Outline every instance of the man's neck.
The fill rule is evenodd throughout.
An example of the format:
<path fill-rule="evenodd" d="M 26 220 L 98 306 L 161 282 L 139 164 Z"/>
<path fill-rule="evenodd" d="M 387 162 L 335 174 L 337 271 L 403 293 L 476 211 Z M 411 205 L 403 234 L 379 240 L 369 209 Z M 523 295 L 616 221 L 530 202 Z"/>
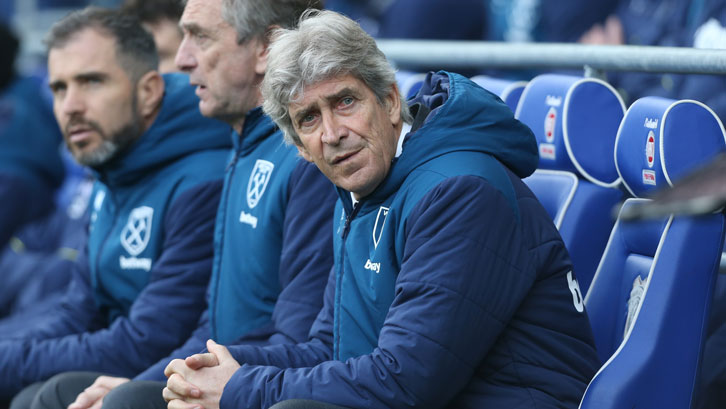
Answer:
<path fill-rule="evenodd" d="M 236 132 L 240 135 L 242 135 L 245 119 L 246 116 L 243 116 L 237 120 L 230 123 L 230 124 L 235 131 Z"/>

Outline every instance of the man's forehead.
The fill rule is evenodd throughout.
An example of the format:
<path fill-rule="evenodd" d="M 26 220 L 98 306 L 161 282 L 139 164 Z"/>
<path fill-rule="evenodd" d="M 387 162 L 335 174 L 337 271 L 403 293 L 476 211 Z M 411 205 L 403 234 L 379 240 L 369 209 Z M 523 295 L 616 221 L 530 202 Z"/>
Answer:
<path fill-rule="evenodd" d="M 217 31 L 226 23 L 222 17 L 221 4 L 221 0 L 190 0 L 187 4 L 179 21 L 179 25 L 183 30 L 194 31 Z"/>
<path fill-rule="evenodd" d="M 48 63 L 49 75 L 53 75 L 54 72 L 65 71 L 96 71 L 107 70 L 118 64 L 116 53 L 116 44 L 114 39 L 110 36 L 94 28 L 86 28 L 73 35 L 64 43 L 57 47 L 51 48 L 48 53 Z"/>
<path fill-rule="evenodd" d="M 329 78 L 305 86 L 290 102 L 290 111 L 297 111 L 312 106 L 317 106 L 320 101 L 324 101 L 341 96 L 341 93 L 346 93 L 350 92 L 357 93 L 363 93 L 367 90 L 367 86 L 361 81 L 349 74 L 348 75 Z"/>

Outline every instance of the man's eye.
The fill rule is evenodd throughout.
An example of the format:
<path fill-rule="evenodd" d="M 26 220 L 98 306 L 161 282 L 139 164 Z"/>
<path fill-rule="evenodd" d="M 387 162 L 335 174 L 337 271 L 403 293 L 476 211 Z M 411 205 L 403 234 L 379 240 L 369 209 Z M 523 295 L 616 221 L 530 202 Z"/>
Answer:
<path fill-rule="evenodd" d="M 209 37 L 205 34 L 200 32 L 194 32 L 190 34 L 192 35 L 191 36 L 194 41 L 199 44 L 206 42 L 206 41 L 208 38 Z"/>
<path fill-rule="evenodd" d="M 308 114 L 304 116 L 303 116 L 300 122 L 302 126 L 308 125 L 314 121 L 316 117 L 314 114 Z"/>
<path fill-rule="evenodd" d="M 341 104 L 342 106 L 346 106 L 351 105 L 354 101 L 355 100 L 351 97 L 346 97 L 341 100 Z"/>
<path fill-rule="evenodd" d="M 65 91 L 66 87 L 62 85 L 54 85 L 50 87 L 51 92 L 53 95 L 57 95 Z"/>
<path fill-rule="evenodd" d="M 300 121 L 298 123 L 301 128 L 306 127 L 312 125 L 317 117 L 318 116 L 313 113 L 309 113 L 311 114 L 306 114 L 301 117 L 300 116 Z"/>
<path fill-rule="evenodd" d="M 80 84 L 83 86 L 93 86 L 101 84 L 103 81 L 103 79 L 98 77 L 88 77 L 81 80 L 80 79 Z"/>

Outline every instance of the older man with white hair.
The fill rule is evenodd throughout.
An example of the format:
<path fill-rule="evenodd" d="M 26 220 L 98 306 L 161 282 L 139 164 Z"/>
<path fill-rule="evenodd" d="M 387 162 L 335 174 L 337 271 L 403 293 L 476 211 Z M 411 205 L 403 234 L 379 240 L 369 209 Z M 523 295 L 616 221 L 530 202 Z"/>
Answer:
<path fill-rule="evenodd" d="M 532 173 L 539 160 L 534 136 L 498 98 L 459 75 L 446 72 L 430 73 L 418 94 L 407 105 L 398 93 L 393 70 L 373 40 L 354 21 L 333 12 L 307 13 L 296 30 L 281 30 L 270 50 L 267 73 L 263 82 L 264 107 L 305 159 L 314 163 L 338 188 L 334 241 L 335 265 L 327 286 L 325 303 L 305 344 L 226 348 L 209 341 L 209 352 L 173 362 L 165 370 L 169 377 L 164 394 L 171 408 L 266 408 L 284 401 L 279 407 L 291 408 L 368 407 L 574 408 L 599 365 L 589 324 L 565 246 L 546 212 L 520 179 Z"/>

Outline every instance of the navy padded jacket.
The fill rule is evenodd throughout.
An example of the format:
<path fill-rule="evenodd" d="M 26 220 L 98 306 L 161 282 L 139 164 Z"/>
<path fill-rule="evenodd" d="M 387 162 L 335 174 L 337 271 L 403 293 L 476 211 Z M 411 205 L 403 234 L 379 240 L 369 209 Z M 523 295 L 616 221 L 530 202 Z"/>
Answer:
<path fill-rule="evenodd" d="M 204 296 L 211 271 L 213 228 L 222 182 L 224 163 L 230 147 L 228 126 L 201 116 L 197 107 L 198 101 L 184 74 L 165 74 L 166 91 L 159 114 L 150 128 L 126 151 L 97 169 L 98 179 L 92 196 L 90 230 L 86 250 L 75 265 L 74 279 L 61 305 L 51 314 L 28 323 L 26 332 L 15 336 L 21 339 L 0 341 L 0 398 L 11 397 L 26 385 L 65 371 L 78 370 L 101 371 L 120 376 L 134 376 L 181 344 L 191 333 L 206 305 Z"/>
<path fill-rule="evenodd" d="M 598 364 L 592 335 L 565 246 L 546 212 L 519 178 L 529 175 L 537 165 L 537 147 L 531 131 L 513 118 L 510 110 L 496 97 L 459 75 L 442 72 L 429 76 L 413 102 L 418 115 L 427 115 L 423 125 L 405 136 L 402 155 L 395 160 L 385 181 L 353 208 L 348 191 L 340 191 L 335 224 L 335 266 L 326 289 L 325 304 L 313 326 L 310 340 L 304 344 L 230 348 L 231 353 L 242 365 L 225 387 L 220 408 L 266 408 L 281 400 L 296 398 L 319 400 L 353 408 L 451 407 L 456 408 L 533 408 L 576 407 Z"/>

